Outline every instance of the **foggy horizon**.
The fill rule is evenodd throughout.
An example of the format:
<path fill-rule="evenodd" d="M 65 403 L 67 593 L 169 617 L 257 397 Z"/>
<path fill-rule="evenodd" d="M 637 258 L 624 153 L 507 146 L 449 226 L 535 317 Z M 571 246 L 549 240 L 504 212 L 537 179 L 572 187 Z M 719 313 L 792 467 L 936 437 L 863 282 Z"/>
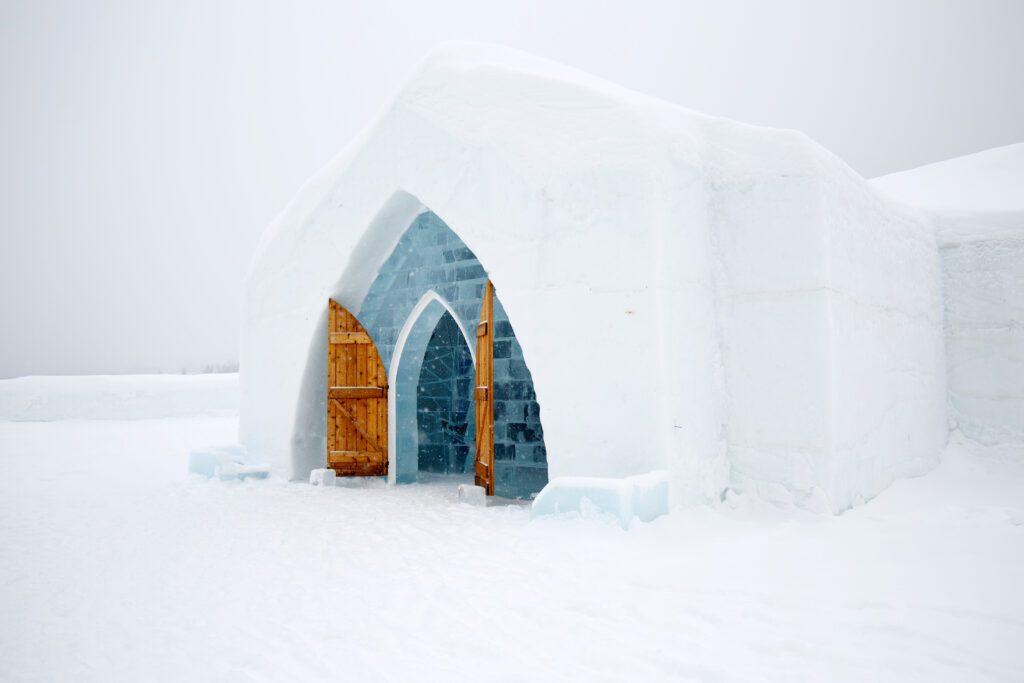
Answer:
<path fill-rule="evenodd" d="M 733 1 L 708 5 L 643 1 L 632 3 L 527 0 L 514 6 L 488 7 L 465 0 L 443 0 L 434 4 L 294 3 L 97 3 L 0 1 L 0 216 L 4 242 L 0 255 L 0 310 L 5 321 L 0 376 L 201 371 L 237 364 L 243 280 L 259 236 L 309 179 L 378 116 L 434 44 L 451 39 L 496 43 L 548 58 L 696 111 L 756 125 L 800 130 L 869 178 L 1024 140 L 1023 44 L 1024 2 L 868 2 L 839 7 L 793 0 L 769 4 Z"/>

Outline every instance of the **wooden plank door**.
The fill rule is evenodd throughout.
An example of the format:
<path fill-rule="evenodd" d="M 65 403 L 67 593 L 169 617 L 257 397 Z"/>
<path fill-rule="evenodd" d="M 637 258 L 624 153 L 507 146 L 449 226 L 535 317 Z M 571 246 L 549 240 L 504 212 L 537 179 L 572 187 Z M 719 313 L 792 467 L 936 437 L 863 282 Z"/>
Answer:
<path fill-rule="evenodd" d="M 332 299 L 329 303 L 328 353 L 327 436 L 327 466 L 341 476 L 385 476 L 388 472 L 387 380 L 382 360 L 370 336 L 354 316 Z"/>
<path fill-rule="evenodd" d="M 476 453 L 475 470 L 475 484 L 486 488 L 487 495 L 494 496 L 494 437 L 493 348 L 494 333 L 493 320 L 493 286 L 489 280 L 486 285 L 479 323 L 477 327 L 475 406 Z"/>

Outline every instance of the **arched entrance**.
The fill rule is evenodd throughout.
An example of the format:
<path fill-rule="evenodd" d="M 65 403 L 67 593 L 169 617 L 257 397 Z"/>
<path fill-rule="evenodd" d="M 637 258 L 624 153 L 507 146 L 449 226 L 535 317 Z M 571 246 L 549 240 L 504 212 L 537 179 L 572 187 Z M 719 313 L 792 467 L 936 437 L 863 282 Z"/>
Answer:
<path fill-rule="evenodd" d="M 473 471 L 474 436 L 476 431 L 476 421 L 474 411 L 474 359 L 460 329 L 451 314 L 446 312 L 439 320 L 428 342 L 421 367 L 417 391 L 418 471 L 436 474 L 462 474 Z"/>
<path fill-rule="evenodd" d="M 356 314 L 379 352 L 388 376 L 388 478 L 391 483 L 415 482 L 421 469 L 421 452 L 425 471 L 472 472 L 475 441 L 460 424 L 467 399 L 475 406 L 483 396 L 477 389 L 471 397 L 463 396 L 465 388 L 475 387 L 475 379 L 467 387 L 464 363 L 460 361 L 459 372 L 451 365 L 447 376 L 430 378 L 430 371 L 424 372 L 424 363 L 431 364 L 431 340 L 449 340 L 451 363 L 456 353 L 477 360 L 476 346 L 485 294 L 488 290 L 488 275 L 474 254 L 444 222 L 429 210 L 415 216 L 376 274 Z M 486 325 L 492 383 L 486 393 L 493 426 L 486 449 L 494 455 L 485 472 L 495 494 L 512 498 L 530 498 L 547 484 L 547 464 L 540 415 L 531 376 L 511 324 L 495 292 L 492 311 Z M 421 395 L 431 390 L 452 392 L 448 403 L 420 399 Z M 427 387 L 435 380 L 446 387 Z"/>
<path fill-rule="evenodd" d="M 398 335 L 391 358 L 389 373 L 389 398 L 390 456 L 389 479 L 392 483 L 408 483 L 416 480 L 419 470 L 420 439 L 419 434 L 420 385 L 424 363 L 432 337 L 443 318 L 447 316 L 461 336 L 472 361 L 473 356 L 466 331 L 457 321 L 452 306 L 432 290 L 428 290 L 409 314 Z"/>

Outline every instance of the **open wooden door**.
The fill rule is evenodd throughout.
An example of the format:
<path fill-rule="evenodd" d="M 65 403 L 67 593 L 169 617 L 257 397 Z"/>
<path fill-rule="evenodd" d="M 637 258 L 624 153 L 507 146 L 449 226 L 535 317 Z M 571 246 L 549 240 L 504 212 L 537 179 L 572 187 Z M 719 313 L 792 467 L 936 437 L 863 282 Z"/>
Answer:
<path fill-rule="evenodd" d="M 475 407 L 476 450 L 475 473 L 475 485 L 485 487 L 487 495 L 494 496 L 494 437 L 493 348 L 494 333 L 493 324 L 493 285 L 488 281 L 485 290 L 479 323 L 477 327 Z"/>
<path fill-rule="evenodd" d="M 383 476 L 388 474 L 388 460 L 387 379 L 381 358 L 370 336 L 354 316 L 334 300 L 329 301 L 329 312 L 327 422 L 327 466 L 341 476 Z"/>

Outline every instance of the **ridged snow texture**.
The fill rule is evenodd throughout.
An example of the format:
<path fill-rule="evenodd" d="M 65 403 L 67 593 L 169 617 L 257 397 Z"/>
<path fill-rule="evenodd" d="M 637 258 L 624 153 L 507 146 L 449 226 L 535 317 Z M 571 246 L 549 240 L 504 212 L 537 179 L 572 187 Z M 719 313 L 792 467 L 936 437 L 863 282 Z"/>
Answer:
<path fill-rule="evenodd" d="M 385 365 L 389 369 L 400 330 L 413 309 L 427 291 L 433 290 L 448 303 L 459 320 L 446 313 L 435 329 L 436 336 L 447 318 L 451 323 L 450 332 L 457 332 L 459 326 L 471 334 L 478 324 L 487 274 L 475 255 L 439 217 L 429 211 L 419 215 L 407 229 L 380 270 L 361 306 L 358 317 L 377 345 Z M 528 498 L 542 489 L 548 480 L 543 432 L 532 377 L 496 289 L 494 300 L 495 489 L 497 495 L 513 498 Z M 421 469 L 432 471 L 451 471 L 467 458 L 471 464 L 475 456 L 472 437 L 463 441 L 471 446 L 463 456 L 455 437 L 448 441 L 455 448 L 451 454 L 430 447 L 426 453 L 423 446 L 438 446 L 452 435 L 443 436 L 441 421 L 456 419 L 456 414 L 441 412 L 431 417 L 421 411 L 426 407 L 425 392 L 437 389 L 451 393 L 451 388 L 432 387 L 428 360 L 438 351 L 433 336 L 428 344 L 420 377 L 417 409 L 420 443 L 418 454 Z M 460 367 L 461 382 L 469 378 L 470 401 L 474 377 L 472 367 L 467 374 Z M 428 465 L 427 461 L 444 457 L 446 461 Z M 473 419 L 471 402 L 468 415 Z"/>

